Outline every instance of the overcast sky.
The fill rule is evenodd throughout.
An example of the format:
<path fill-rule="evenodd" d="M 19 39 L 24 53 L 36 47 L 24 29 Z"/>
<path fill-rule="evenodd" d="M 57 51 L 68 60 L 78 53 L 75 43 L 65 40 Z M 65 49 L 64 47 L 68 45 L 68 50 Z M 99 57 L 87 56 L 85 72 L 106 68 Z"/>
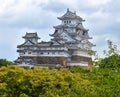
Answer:
<path fill-rule="evenodd" d="M 57 17 L 62 16 L 66 11 L 68 7 L 70 9 L 69 10 L 73 12 L 76 11 L 77 15 L 81 16 L 82 18 L 86 20 L 83 24 L 85 28 L 89 29 L 89 35 L 94 38 L 90 41 L 97 45 L 93 49 L 97 51 L 101 56 L 102 54 L 103 49 L 106 49 L 106 42 L 109 38 L 111 40 L 118 45 L 120 44 L 120 0 L 0 0 L 0 58 L 4 58 L 11 61 L 17 59 L 18 55 L 19 54 L 15 51 L 17 50 L 17 45 L 23 44 L 24 40 L 23 38 L 22 40 L 22 36 L 24 36 L 26 32 L 38 32 L 39 37 L 41 37 L 41 40 L 45 41 L 49 41 L 50 39 L 49 34 L 54 32 L 54 30 L 53 26 L 61 24 Z"/>

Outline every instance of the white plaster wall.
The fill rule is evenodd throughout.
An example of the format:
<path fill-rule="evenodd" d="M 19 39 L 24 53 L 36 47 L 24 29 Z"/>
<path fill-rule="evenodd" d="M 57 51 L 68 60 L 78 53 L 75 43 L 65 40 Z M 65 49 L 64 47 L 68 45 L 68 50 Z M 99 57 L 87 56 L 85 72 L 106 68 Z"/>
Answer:
<path fill-rule="evenodd" d="M 88 66 L 88 63 L 69 63 L 66 65 L 71 66 Z"/>
<path fill-rule="evenodd" d="M 77 24 L 82 22 L 76 19 L 72 20 L 67 20 L 67 19 L 62 21 L 61 22 L 62 26 L 64 24 Z M 67 22 L 68 21 L 68 22 L 71 21 L 71 23 L 67 23 Z M 66 23 L 63 22 L 66 21 Z"/>
<path fill-rule="evenodd" d="M 53 57 L 68 57 L 70 55 L 66 52 L 53 52 L 55 53 L 51 52 L 43 52 L 43 54 L 35 52 L 30 54 L 28 52 L 24 53 L 26 54 L 20 53 L 20 56 L 46 56 L 50 57 L 48 56 Z"/>
<path fill-rule="evenodd" d="M 87 57 L 92 57 L 87 53 L 89 52 L 78 51 L 74 51 L 73 55 L 75 55 Z"/>
<path fill-rule="evenodd" d="M 30 52 L 32 53 L 30 54 L 27 52 L 23 53 L 21 53 L 18 55 L 23 56 L 38 56 L 38 53 L 34 52 Z"/>
<path fill-rule="evenodd" d="M 40 56 L 45 56 L 56 57 L 54 56 L 59 57 L 68 57 L 70 55 L 68 53 L 64 52 L 53 52 L 55 53 L 51 52 L 45 52 L 42 54 L 37 55 Z"/>
<path fill-rule="evenodd" d="M 42 47 L 38 49 L 40 50 L 63 50 L 67 51 L 69 49 L 65 47 L 54 47 L 42 48 Z"/>
<path fill-rule="evenodd" d="M 85 43 L 84 48 L 91 50 L 92 48 L 90 45 L 86 44 Z"/>

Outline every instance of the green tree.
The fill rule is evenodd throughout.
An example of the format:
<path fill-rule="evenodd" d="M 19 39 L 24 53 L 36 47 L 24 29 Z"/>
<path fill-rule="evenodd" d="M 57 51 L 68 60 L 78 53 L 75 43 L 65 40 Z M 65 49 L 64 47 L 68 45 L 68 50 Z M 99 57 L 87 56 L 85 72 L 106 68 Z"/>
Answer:
<path fill-rule="evenodd" d="M 108 57 L 114 55 L 118 55 L 119 53 L 119 51 L 117 45 L 114 45 L 112 41 L 108 40 L 107 39 L 108 50 L 105 50 L 103 51 L 107 58 Z"/>
<path fill-rule="evenodd" d="M 13 64 L 5 59 L 0 59 L 0 66 L 4 66 L 11 65 Z"/>
<path fill-rule="evenodd" d="M 98 64 L 100 68 L 106 68 L 119 69 L 120 67 L 120 58 L 119 51 L 116 44 L 115 46 L 112 42 L 112 41 L 109 40 L 107 41 L 108 45 L 108 50 L 105 50 L 103 51 L 106 57 L 105 58 L 101 58 L 98 63 L 100 64 Z"/>
<path fill-rule="evenodd" d="M 101 59 L 99 64 L 100 68 L 106 68 L 119 69 L 120 67 L 120 55 L 116 54 L 114 55 L 112 55 L 108 57 Z"/>

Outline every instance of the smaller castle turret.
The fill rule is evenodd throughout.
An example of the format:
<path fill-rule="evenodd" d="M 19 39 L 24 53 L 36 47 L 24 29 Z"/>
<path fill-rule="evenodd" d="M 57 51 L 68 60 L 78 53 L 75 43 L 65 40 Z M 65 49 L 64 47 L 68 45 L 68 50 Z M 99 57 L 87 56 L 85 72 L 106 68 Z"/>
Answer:
<path fill-rule="evenodd" d="M 29 42 L 28 41 L 33 43 L 36 44 L 38 43 L 38 39 L 40 39 L 37 34 L 38 33 L 27 33 L 26 31 L 26 35 L 22 37 L 25 39 L 25 42 Z"/>

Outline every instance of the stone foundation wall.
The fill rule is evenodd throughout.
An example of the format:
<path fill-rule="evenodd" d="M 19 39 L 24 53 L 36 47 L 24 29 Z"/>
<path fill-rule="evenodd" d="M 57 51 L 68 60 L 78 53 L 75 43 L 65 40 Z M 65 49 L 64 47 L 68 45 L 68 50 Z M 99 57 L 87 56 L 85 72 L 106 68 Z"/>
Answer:
<path fill-rule="evenodd" d="M 60 64 L 66 66 L 67 62 L 67 58 L 65 57 L 38 57 L 37 60 L 38 64 Z"/>
<path fill-rule="evenodd" d="M 67 58 L 65 57 L 20 57 L 23 59 L 31 59 L 32 61 L 32 63 L 37 64 L 60 64 L 66 66 L 67 62 Z"/>
<path fill-rule="evenodd" d="M 30 57 L 25 56 L 23 56 L 19 58 L 22 58 L 23 60 L 30 59 L 31 61 L 27 63 L 29 63 L 34 65 L 43 64 L 60 64 L 64 66 L 68 65 L 67 64 L 67 58 L 65 57 L 34 57 L 30 56 L 32 57 L 28 56 Z M 80 56 L 72 56 L 71 59 L 71 61 L 78 61 L 76 62 L 81 61 L 88 62 L 89 66 L 91 64 L 92 58 Z"/>
<path fill-rule="evenodd" d="M 92 58 L 80 56 L 72 56 L 71 59 L 71 61 L 80 61 L 89 62 L 87 63 L 91 64 Z"/>

